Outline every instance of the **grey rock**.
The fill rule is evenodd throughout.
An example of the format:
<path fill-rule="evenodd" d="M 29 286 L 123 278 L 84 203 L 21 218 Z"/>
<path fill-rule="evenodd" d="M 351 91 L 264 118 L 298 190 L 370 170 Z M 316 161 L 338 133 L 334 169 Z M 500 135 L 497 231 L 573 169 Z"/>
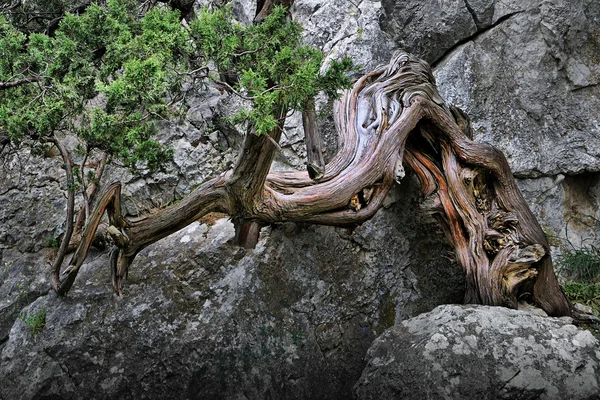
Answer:
<path fill-rule="evenodd" d="M 391 53 L 396 46 L 382 31 L 377 22 L 382 12 L 382 2 L 369 0 L 358 1 L 336 0 L 326 2 L 314 0 L 299 0 L 294 2 L 292 9 L 293 18 L 303 26 L 306 42 L 323 50 L 326 55 L 325 66 L 330 58 L 338 59 L 344 56 L 352 58 L 355 64 L 361 67 L 358 72 L 361 74 L 367 71 L 371 71 L 381 64 L 387 64 Z"/>
<path fill-rule="evenodd" d="M 597 245 L 600 241 L 600 172 L 588 172 L 575 175 L 564 175 L 560 174 L 554 177 L 543 177 L 535 179 L 519 179 L 518 184 L 520 189 L 529 203 L 532 210 L 537 217 L 555 253 L 558 254 L 591 245 Z"/>
<path fill-rule="evenodd" d="M 442 95 L 449 101 L 464 109 L 473 121 L 477 140 L 493 144 L 503 150 L 516 176 L 529 178 L 600 170 L 600 130 L 596 117 L 600 109 L 599 82 L 600 61 L 596 56 L 600 49 L 600 38 L 596 33 L 600 27 L 600 7 L 597 2 L 591 0 L 574 3 L 558 1 L 535 2 L 534 7 L 526 7 L 500 22 L 484 33 L 461 45 L 439 63 L 435 74 Z"/>
<path fill-rule="evenodd" d="M 477 25 L 464 0 L 455 0 L 440 2 L 431 0 L 427 1 L 403 1 L 383 0 L 382 4 L 385 11 L 380 20 L 382 29 L 391 35 L 399 47 L 403 48 L 430 63 L 437 61 L 450 49 L 463 40 L 477 33 Z"/>
<path fill-rule="evenodd" d="M 3 153 L 0 168 L 0 204 L 4 205 L 0 209 L 0 254 L 3 248 L 16 247 L 22 252 L 36 252 L 51 242 L 56 236 L 56 228 L 64 223 L 64 217 L 59 213 L 66 205 L 66 201 L 63 191 L 66 187 L 66 181 L 60 177 L 64 176 L 61 159 L 50 153 L 40 157 L 35 157 L 27 150 L 19 153 Z"/>
<path fill-rule="evenodd" d="M 420 399 L 424 398 L 439 399 L 598 399 L 600 375 L 600 343 L 590 332 L 576 328 L 567 317 L 560 319 L 537 316 L 527 312 L 495 307 L 446 305 L 398 324 L 381 335 L 368 351 L 366 367 L 354 390 L 357 399 L 381 399 L 385 398 Z"/>
<path fill-rule="evenodd" d="M 142 251 L 129 274 L 124 299 L 117 299 L 111 291 L 106 253 L 92 253 L 67 298 L 58 298 L 52 293 L 39 298 L 29 309 L 34 310 L 44 304 L 47 311 L 46 328 L 34 337 L 22 320 L 15 321 L 0 356 L 0 398 L 27 398 L 53 396 L 64 398 L 283 398 L 290 399 L 349 398 L 351 388 L 362 372 L 365 352 L 376 336 L 399 320 L 430 309 L 438 304 L 461 301 L 463 280 L 460 270 L 439 261 L 438 255 L 450 250 L 439 242 L 425 240 L 428 230 L 401 232 L 401 221 L 419 213 L 415 188 L 408 185 L 395 195 L 400 200 L 353 232 L 334 228 L 285 224 L 265 230 L 256 250 L 245 250 L 231 244 L 233 226 L 224 218 L 212 226 L 196 223 Z M 423 215 L 414 224 L 429 227 L 436 226 L 431 218 Z"/>
<path fill-rule="evenodd" d="M 43 157 L 35 157 L 28 151 L 10 153 L 5 151 L 1 154 L 0 171 L 0 345 L 6 340 L 9 331 L 21 309 L 49 290 L 48 272 L 53 251 L 52 246 L 56 238 L 60 236 L 65 217 L 64 210 L 66 201 L 63 190 L 66 186 L 60 159 L 53 156 L 50 152 Z"/>

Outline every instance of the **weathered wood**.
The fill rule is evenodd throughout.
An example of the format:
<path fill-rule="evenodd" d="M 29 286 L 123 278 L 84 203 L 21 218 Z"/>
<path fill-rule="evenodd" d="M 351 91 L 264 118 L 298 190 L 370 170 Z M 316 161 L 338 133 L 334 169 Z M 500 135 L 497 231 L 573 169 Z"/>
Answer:
<path fill-rule="evenodd" d="M 310 98 L 306 102 L 305 106 L 302 112 L 302 119 L 305 138 L 305 143 L 307 155 L 307 170 L 309 177 L 313 180 L 318 180 L 323 177 L 325 169 L 325 164 L 322 149 L 322 142 L 321 137 L 317 123 L 314 99 Z"/>
<path fill-rule="evenodd" d="M 53 263 L 51 271 L 51 279 L 52 285 L 55 290 L 58 290 L 60 286 L 60 269 L 66 255 L 74 228 L 73 224 L 75 201 L 74 179 L 73 172 L 73 162 L 69 152 L 60 140 L 53 136 L 49 141 L 57 147 L 62 157 L 66 174 L 67 194 L 67 213 L 65 223 L 65 231 L 62 237 L 61 243 Z"/>
<path fill-rule="evenodd" d="M 254 19 L 254 23 L 261 23 L 271 12 L 274 6 L 280 5 L 288 9 L 293 5 L 294 0 L 257 0 L 256 14 Z"/>
<path fill-rule="evenodd" d="M 401 161 L 419 177 L 428 204 L 455 248 L 457 258 L 467 276 L 466 302 L 517 308 L 519 302 L 525 300 L 556 316 L 571 314 L 570 305 L 557 283 L 552 267 L 549 246 L 540 227 L 520 193 L 504 156 L 491 145 L 472 142 L 469 119 L 460 110 L 448 107 L 439 96 L 428 64 L 404 52 L 398 52 L 386 67 L 365 75 L 334 106 L 334 118 L 339 135 L 339 152 L 325 168 L 323 176 L 315 182 L 306 172 L 284 173 L 268 173 L 280 137 L 286 110 L 278 112 L 280 125 L 266 137 L 248 133 L 238 162 L 232 171 L 207 183 L 177 204 L 136 222 L 125 221 L 117 211 L 118 201 L 104 197 L 100 205 L 108 210 L 117 249 L 112 254 L 113 286 L 120 295 L 122 280 L 135 256 L 142 248 L 174 232 L 211 211 L 220 211 L 230 215 L 236 226 L 236 237 L 239 244 L 252 248 L 258 240 L 260 226 L 275 222 L 292 221 L 352 227 L 369 219 L 381 208 L 385 197 L 395 181 L 402 178 Z M 76 270 L 87 252 L 81 247 L 74 257 Z M 96 209 L 89 224 L 96 224 Z"/>
<path fill-rule="evenodd" d="M 84 197 L 85 204 L 79 210 L 75 221 L 73 234 L 69 244 L 69 251 L 75 251 L 81 240 L 83 228 L 89 215 L 89 211 L 94 201 L 97 192 L 98 186 L 105 169 L 107 155 L 103 154 L 96 165 L 93 181 L 88 186 L 85 190 L 86 195 Z M 82 170 L 83 172 L 83 165 Z"/>
<path fill-rule="evenodd" d="M 260 224 L 253 220 L 245 220 L 241 219 L 243 220 L 234 221 L 235 233 L 235 242 L 240 246 L 249 249 L 255 248 L 258 242 L 260 231 Z"/>

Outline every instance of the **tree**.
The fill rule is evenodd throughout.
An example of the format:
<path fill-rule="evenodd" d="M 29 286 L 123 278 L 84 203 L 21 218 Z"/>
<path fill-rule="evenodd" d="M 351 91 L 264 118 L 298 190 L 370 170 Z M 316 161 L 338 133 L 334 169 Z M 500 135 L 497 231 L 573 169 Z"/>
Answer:
<path fill-rule="evenodd" d="M 102 6 L 91 4 L 81 16 L 66 14 L 53 36 L 38 34 L 22 35 L 5 20 L 1 24 L 7 38 L 0 48 L 20 62 L 4 56 L 0 69 L 3 84 L 0 129 L 8 132 L 14 142 L 27 135 L 57 144 L 54 133 L 63 129 L 77 133 L 91 147 L 123 160 L 133 168 L 141 162 L 156 167 L 169 153 L 150 139 L 155 119 L 174 116 L 171 106 L 184 97 L 187 88 L 210 81 L 251 102 L 252 108 L 238 112 L 231 120 L 246 123 L 246 137 L 235 168 L 205 183 L 177 203 L 132 222 L 121 213 L 119 182 L 108 185 L 95 207 L 61 281 L 58 267 L 54 271 L 54 287 L 60 295 L 68 292 L 88 252 L 105 211 L 109 220 L 108 232 L 115 244 L 110 254 L 114 290 L 119 294 L 128 270 L 140 250 L 215 210 L 231 216 L 239 246 L 254 247 L 262 227 L 272 223 L 290 221 L 352 227 L 371 218 L 379 209 L 391 187 L 403 177 L 405 165 L 420 179 L 427 202 L 441 223 L 468 278 L 465 302 L 518 308 L 518 301 L 529 301 L 554 316 L 569 315 L 573 312 L 554 275 L 549 246 L 541 229 L 518 190 L 503 154 L 490 145 L 474 143 L 468 118 L 459 109 L 446 105 L 439 95 L 428 64 L 405 52 L 397 52 L 387 66 L 362 76 L 334 105 L 334 117 L 339 139 L 339 151 L 327 165 L 323 165 L 314 115 L 314 96 L 322 91 L 335 98 L 338 88 L 348 85 L 349 60 L 334 63 L 321 75 L 322 53 L 301 44 L 300 29 L 276 3 L 290 7 L 291 1 L 258 1 L 255 24 L 246 27 L 236 23 L 226 9 L 206 10 L 182 23 L 178 12 L 155 6 L 140 19 L 135 17 L 135 9 L 113 0 Z M 302 110 L 310 156 L 307 172 L 269 172 L 287 115 L 290 109 Z M 87 55 L 76 61 L 62 61 L 68 48 Z M 16 107 L 24 111 L 25 118 L 10 113 Z M 102 106 L 90 107 L 100 97 Z M 45 116 L 37 121 L 30 114 Z"/>

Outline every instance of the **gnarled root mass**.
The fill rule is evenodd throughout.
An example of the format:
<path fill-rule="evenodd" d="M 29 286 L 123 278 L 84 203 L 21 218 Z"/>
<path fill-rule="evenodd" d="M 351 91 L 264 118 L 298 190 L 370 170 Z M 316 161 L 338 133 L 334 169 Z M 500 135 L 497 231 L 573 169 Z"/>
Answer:
<path fill-rule="evenodd" d="M 306 172 L 269 172 L 287 110 L 278 113 L 280 125 L 270 133 L 270 138 L 248 134 L 238 162 L 234 169 L 206 183 L 178 203 L 140 220 L 128 221 L 120 212 L 120 184 L 113 184 L 106 190 L 93 214 L 68 268 L 62 274 L 67 276 L 56 288 L 60 294 L 67 292 L 84 260 L 103 212 L 108 211 L 110 227 L 108 231 L 116 244 L 111 256 L 114 290 L 120 294 L 122 281 L 137 253 L 146 246 L 178 230 L 210 212 L 217 211 L 229 214 L 234 221 L 238 243 L 250 248 L 256 243 L 261 226 L 274 222 L 291 221 L 353 227 L 372 217 L 381 207 L 390 188 L 404 176 L 403 165 L 413 170 L 420 180 L 427 203 L 440 222 L 456 250 L 457 257 L 467 276 L 466 302 L 517 308 L 520 301 L 532 302 L 553 316 L 570 315 L 570 307 L 555 278 L 548 244 L 541 229 L 518 190 L 504 156 L 492 146 L 473 142 L 468 118 L 459 110 L 446 105 L 439 95 L 428 64 L 405 52 L 397 52 L 388 66 L 363 76 L 334 106 L 334 117 L 339 137 L 339 150 L 317 179 Z"/>

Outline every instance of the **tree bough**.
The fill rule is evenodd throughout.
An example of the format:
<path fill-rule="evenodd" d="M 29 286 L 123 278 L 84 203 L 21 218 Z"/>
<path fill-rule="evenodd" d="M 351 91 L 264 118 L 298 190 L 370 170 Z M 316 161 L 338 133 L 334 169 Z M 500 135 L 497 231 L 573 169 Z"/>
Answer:
<path fill-rule="evenodd" d="M 260 227 L 276 222 L 290 221 L 351 227 L 368 220 L 382 207 L 383 201 L 392 186 L 404 176 L 402 165 L 412 170 L 420 181 L 427 205 L 437 218 L 455 249 L 458 261 L 466 273 L 467 283 L 465 302 L 517 308 L 522 300 L 534 304 L 553 316 L 571 315 L 570 305 L 560 288 L 554 274 L 549 246 L 540 227 L 519 191 L 504 155 L 489 144 L 474 143 L 469 121 L 462 111 L 446 105 L 439 95 L 429 64 L 403 51 L 395 54 L 387 66 L 364 76 L 334 105 L 334 118 L 339 138 L 339 150 L 316 180 L 305 171 L 291 172 L 269 172 L 280 136 L 287 110 L 279 111 L 279 125 L 269 133 L 269 138 L 249 133 L 234 169 L 204 184 L 178 203 L 136 222 L 127 220 L 120 212 L 120 184 L 114 182 L 104 193 L 91 217 L 82 239 L 65 272 L 66 277 L 56 289 L 61 294 L 68 292 L 86 256 L 103 213 L 107 210 L 115 248 L 111 253 L 114 289 L 119 294 L 128 269 L 139 251 L 210 212 L 218 211 L 230 215 L 236 227 L 236 237 L 239 244 L 251 248 L 257 243 Z"/>

